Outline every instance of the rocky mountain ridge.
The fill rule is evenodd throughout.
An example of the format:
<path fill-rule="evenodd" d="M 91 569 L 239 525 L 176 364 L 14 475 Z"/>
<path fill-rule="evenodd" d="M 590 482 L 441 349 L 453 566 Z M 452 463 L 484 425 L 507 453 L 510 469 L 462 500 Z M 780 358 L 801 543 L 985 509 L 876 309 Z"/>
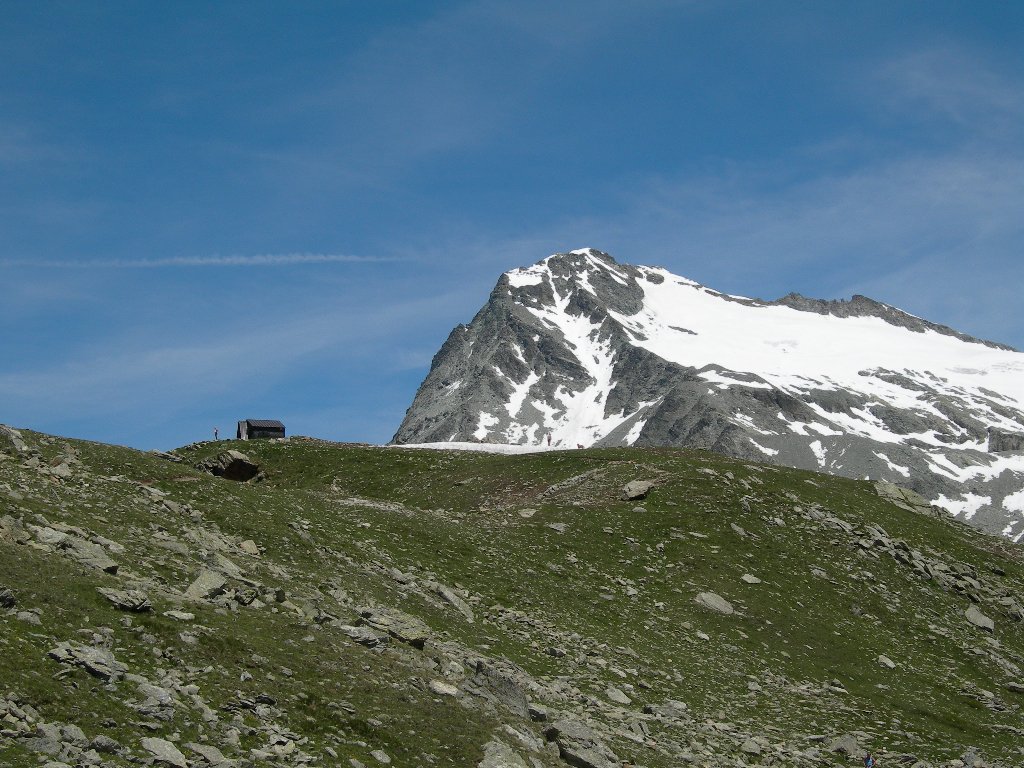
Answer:
<path fill-rule="evenodd" d="M 553 255 L 533 266 L 506 272 L 470 324 L 455 328 L 439 352 L 393 440 L 397 443 L 479 441 L 560 448 L 583 446 L 681 446 L 705 448 L 730 456 L 905 485 L 980 528 L 1019 540 L 1024 536 L 1024 451 L 997 449 L 1010 443 L 989 440 L 989 433 L 1024 434 L 1024 354 L 1004 345 L 977 339 L 859 295 L 848 301 L 822 301 L 793 294 L 772 302 L 723 294 L 659 268 L 623 265 L 594 248 Z"/>

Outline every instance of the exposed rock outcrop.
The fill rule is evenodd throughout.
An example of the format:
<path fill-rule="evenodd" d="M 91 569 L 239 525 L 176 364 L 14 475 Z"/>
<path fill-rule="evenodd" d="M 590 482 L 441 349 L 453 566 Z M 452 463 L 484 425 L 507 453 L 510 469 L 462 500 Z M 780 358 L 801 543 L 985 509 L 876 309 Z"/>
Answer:
<path fill-rule="evenodd" d="M 198 464 L 197 468 L 201 470 L 226 479 L 243 482 L 257 477 L 260 471 L 260 466 L 243 453 L 233 450 L 227 450 Z"/>

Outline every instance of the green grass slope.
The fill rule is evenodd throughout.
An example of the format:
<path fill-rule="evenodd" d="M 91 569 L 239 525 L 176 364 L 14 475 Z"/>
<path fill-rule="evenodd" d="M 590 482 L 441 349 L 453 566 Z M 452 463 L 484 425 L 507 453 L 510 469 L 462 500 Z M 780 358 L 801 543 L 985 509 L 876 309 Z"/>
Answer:
<path fill-rule="evenodd" d="M 0 588 L 12 596 L 0 613 L 0 765 L 36 765 L 43 758 L 71 765 L 289 765 L 510 766 L 844 765 L 868 748 L 892 764 L 944 765 L 963 756 L 1005 766 L 1024 764 L 1024 625 L 1021 550 L 926 510 L 882 499 L 871 484 L 678 450 L 609 449 L 508 456 L 330 444 L 306 439 L 198 444 L 166 457 L 24 432 L 0 453 Z M 246 484 L 215 477 L 194 467 L 228 448 L 244 451 L 263 471 Z M 97 589 L 140 591 L 153 606 L 148 612 L 123 611 Z M 656 483 L 644 500 L 623 501 L 620 489 L 634 479 Z M 714 612 L 697 599 L 712 592 L 730 603 L 733 613 Z M 992 619 L 991 631 L 967 620 L 970 613 Z"/>

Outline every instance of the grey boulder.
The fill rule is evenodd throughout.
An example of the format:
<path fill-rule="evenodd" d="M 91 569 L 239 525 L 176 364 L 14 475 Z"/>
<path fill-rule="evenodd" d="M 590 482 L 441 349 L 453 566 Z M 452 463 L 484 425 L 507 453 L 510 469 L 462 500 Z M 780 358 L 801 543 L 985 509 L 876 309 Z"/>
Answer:
<path fill-rule="evenodd" d="M 554 741 L 558 747 L 561 758 L 566 762 L 578 768 L 619 768 L 621 762 L 615 754 L 588 726 L 577 720 L 562 719 L 555 722 L 544 731 L 549 741 Z"/>
<path fill-rule="evenodd" d="M 259 474 L 260 466 L 246 455 L 238 451 L 232 450 L 227 450 L 214 457 L 210 457 L 196 465 L 197 469 L 227 479 L 242 482 L 250 480 Z"/>
<path fill-rule="evenodd" d="M 119 590 L 104 588 L 98 588 L 98 592 L 102 595 L 119 609 L 131 612 L 147 612 L 152 610 L 152 605 L 147 595 L 139 590 Z"/>
<path fill-rule="evenodd" d="M 655 486 L 654 481 L 644 480 L 635 480 L 626 484 L 622 489 L 620 495 L 620 499 L 629 501 L 644 499 Z"/>

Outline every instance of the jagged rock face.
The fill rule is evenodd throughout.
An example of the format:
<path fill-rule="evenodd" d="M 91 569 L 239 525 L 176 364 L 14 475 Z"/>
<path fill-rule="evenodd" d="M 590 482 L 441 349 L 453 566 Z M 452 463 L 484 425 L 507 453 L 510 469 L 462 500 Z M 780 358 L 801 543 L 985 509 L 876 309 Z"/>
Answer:
<path fill-rule="evenodd" d="M 859 295 L 847 302 L 810 299 L 794 294 L 772 302 L 725 295 L 659 268 L 618 264 L 607 254 L 589 248 L 557 255 L 502 275 L 488 301 L 469 325 L 458 325 L 441 348 L 393 440 L 398 443 L 477 441 L 571 448 L 579 446 L 674 446 L 703 448 L 736 457 L 901 484 L 984 529 L 1019 539 L 1024 535 L 1024 453 L 1006 450 L 1013 440 L 999 442 L 999 453 L 989 450 L 989 434 L 1024 433 L 1024 354 L 1003 345 L 982 341 Z"/>

